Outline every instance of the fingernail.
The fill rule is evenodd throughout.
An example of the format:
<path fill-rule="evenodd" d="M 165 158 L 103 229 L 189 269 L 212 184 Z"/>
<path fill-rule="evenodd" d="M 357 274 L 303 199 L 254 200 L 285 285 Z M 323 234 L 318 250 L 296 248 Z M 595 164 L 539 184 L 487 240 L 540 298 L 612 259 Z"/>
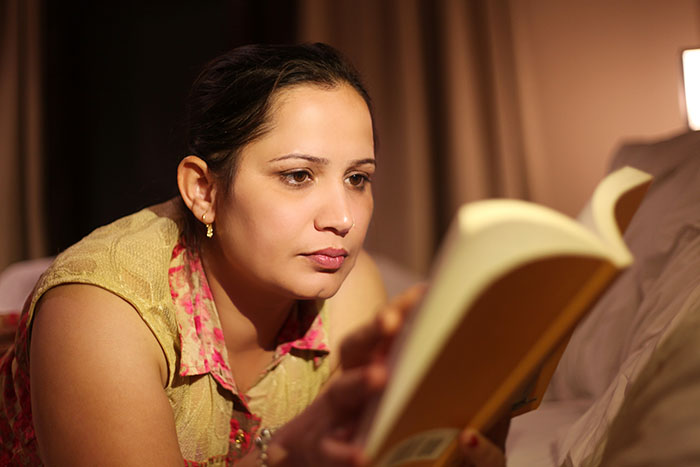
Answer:
<path fill-rule="evenodd" d="M 470 447 L 474 447 L 478 446 L 479 442 L 479 441 L 476 435 L 475 434 L 471 434 L 468 441 L 468 446 Z"/>

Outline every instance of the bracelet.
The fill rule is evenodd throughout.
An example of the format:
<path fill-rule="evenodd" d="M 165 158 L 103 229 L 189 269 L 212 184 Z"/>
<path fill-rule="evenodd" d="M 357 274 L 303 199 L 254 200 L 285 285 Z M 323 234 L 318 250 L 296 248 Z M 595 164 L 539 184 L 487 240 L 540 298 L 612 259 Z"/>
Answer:
<path fill-rule="evenodd" d="M 261 467 L 268 467 L 267 463 L 268 459 L 267 449 L 272 436 L 272 431 L 266 428 L 260 429 L 259 435 L 255 437 L 255 446 L 259 449 L 258 464 Z"/>

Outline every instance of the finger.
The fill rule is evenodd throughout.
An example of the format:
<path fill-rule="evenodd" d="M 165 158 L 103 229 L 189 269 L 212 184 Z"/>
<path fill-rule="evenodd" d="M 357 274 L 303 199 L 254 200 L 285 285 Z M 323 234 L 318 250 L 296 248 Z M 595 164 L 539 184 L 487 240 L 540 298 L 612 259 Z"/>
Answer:
<path fill-rule="evenodd" d="M 426 288 L 425 284 L 418 284 L 411 287 L 398 296 L 382 309 L 373 320 L 350 335 L 340 345 L 341 363 L 343 368 L 347 369 L 367 364 L 376 359 L 378 353 L 385 353 L 393 339 L 403 324 L 406 314 L 415 306 L 425 293 Z"/>
<path fill-rule="evenodd" d="M 386 338 L 392 338 L 396 335 L 403 324 L 408 313 L 415 308 L 424 295 L 427 289 L 427 285 L 422 283 L 408 288 L 388 304 L 383 311 L 378 314 L 378 325 L 381 335 Z"/>
<path fill-rule="evenodd" d="M 497 446 L 477 431 L 469 428 L 461 433 L 459 439 L 460 447 L 464 453 L 465 459 L 476 467 L 506 467 L 506 461 L 504 452 Z"/>
<path fill-rule="evenodd" d="M 382 339 L 381 327 L 377 325 L 376 319 L 359 328 L 344 339 L 340 345 L 340 359 L 343 369 L 347 370 L 368 364 L 372 359 L 372 354 L 379 344 Z"/>
<path fill-rule="evenodd" d="M 339 466 L 357 467 L 366 465 L 365 458 L 360 447 L 358 445 L 345 442 L 329 437 L 324 437 L 320 442 L 320 449 L 322 456 L 326 458 L 324 464 L 328 465 Z"/>
<path fill-rule="evenodd" d="M 382 337 L 375 352 L 375 356 L 381 358 L 386 356 L 395 338 L 405 323 L 407 315 L 416 307 L 425 294 L 427 286 L 421 283 L 411 287 L 398 296 L 377 316 L 378 326 Z"/>
<path fill-rule="evenodd" d="M 411 307 L 415 305 L 424 295 L 428 287 L 427 283 L 421 282 L 422 283 L 417 283 L 411 286 L 405 290 L 397 296 L 391 301 L 392 304 L 400 308 Z"/>
<path fill-rule="evenodd" d="M 336 414 L 336 419 L 342 420 L 346 418 L 350 415 L 354 417 L 357 416 L 357 410 L 363 406 L 369 396 L 378 392 L 384 387 L 387 377 L 385 366 L 374 364 L 367 367 L 353 369 L 341 374 L 322 396 L 331 408 L 331 413 Z"/>

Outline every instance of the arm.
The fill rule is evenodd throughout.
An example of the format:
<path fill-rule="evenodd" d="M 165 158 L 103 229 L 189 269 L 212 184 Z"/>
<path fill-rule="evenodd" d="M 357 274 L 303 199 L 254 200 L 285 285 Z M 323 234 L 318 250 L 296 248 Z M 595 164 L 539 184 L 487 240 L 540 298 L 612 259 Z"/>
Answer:
<path fill-rule="evenodd" d="M 56 287 L 45 294 L 36 310 L 30 347 L 30 373 L 33 419 L 42 460 L 50 465 L 182 465 L 183 461 L 180 452 L 171 408 L 163 388 L 167 377 L 166 362 L 157 341 L 135 310 L 124 300 L 98 287 L 73 284 Z"/>

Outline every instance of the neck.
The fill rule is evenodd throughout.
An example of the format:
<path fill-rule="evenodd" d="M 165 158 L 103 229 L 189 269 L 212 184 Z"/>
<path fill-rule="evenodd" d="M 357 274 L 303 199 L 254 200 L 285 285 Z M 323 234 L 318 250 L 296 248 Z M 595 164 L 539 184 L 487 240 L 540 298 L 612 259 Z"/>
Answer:
<path fill-rule="evenodd" d="M 202 263 L 209 283 L 219 316 L 227 347 L 230 352 L 242 352 L 259 349 L 268 350 L 274 349 L 278 332 L 285 321 L 296 300 L 273 293 L 248 279 L 247 275 L 239 271 L 232 273 L 231 268 L 222 261 L 223 256 L 215 251 L 215 247 L 203 245 L 201 251 Z"/>

